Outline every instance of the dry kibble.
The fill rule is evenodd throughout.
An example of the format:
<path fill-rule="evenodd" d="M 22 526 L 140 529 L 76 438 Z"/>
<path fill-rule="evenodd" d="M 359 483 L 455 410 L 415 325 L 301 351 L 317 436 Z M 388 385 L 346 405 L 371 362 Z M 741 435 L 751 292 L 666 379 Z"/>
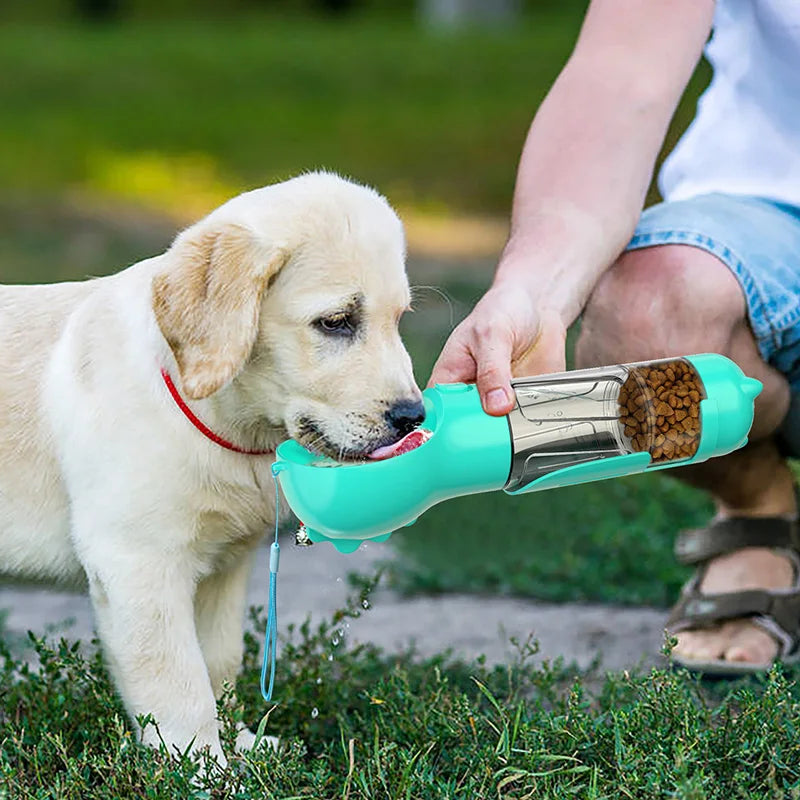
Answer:
<path fill-rule="evenodd" d="M 690 458 L 697 452 L 700 436 L 699 402 L 705 397 L 699 377 L 689 362 L 676 360 L 634 367 L 620 390 L 619 397 L 620 419 L 625 437 L 630 441 L 631 449 L 637 452 L 649 451 L 654 463 Z"/>

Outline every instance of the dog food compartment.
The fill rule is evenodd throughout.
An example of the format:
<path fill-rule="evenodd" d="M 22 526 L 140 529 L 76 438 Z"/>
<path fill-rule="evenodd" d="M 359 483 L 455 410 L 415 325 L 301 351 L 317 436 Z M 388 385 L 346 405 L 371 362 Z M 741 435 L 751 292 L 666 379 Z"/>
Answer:
<path fill-rule="evenodd" d="M 654 465 L 693 458 L 697 452 L 701 438 L 701 415 L 700 402 L 706 398 L 705 388 L 695 367 L 687 359 L 666 359 L 628 366 L 630 373 L 619 393 L 619 414 L 625 439 L 634 452 L 649 451 Z"/>
<path fill-rule="evenodd" d="M 512 381 L 517 403 L 509 418 L 513 451 L 511 471 L 506 491 L 513 492 L 552 472 L 596 460 L 645 451 L 649 452 L 654 464 L 690 458 L 696 453 L 700 437 L 699 401 L 706 396 L 695 368 L 686 359 L 668 359 L 644 363 L 583 370 Z"/>

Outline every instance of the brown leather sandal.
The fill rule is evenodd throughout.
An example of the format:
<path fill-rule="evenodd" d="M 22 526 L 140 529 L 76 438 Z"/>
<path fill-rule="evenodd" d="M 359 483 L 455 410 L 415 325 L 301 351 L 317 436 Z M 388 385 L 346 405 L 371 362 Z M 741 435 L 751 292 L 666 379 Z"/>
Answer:
<path fill-rule="evenodd" d="M 727 620 L 747 618 L 770 634 L 779 645 L 776 661 L 789 664 L 800 659 L 800 525 L 797 521 L 778 517 L 753 518 L 733 517 L 714 521 L 706 528 L 682 532 L 675 543 L 675 555 L 681 563 L 698 565 L 696 573 L 684 586 L 679 600 L 673 609 L 666 626 L 668 633 L 673 634 L 686 630 L 706 628 Z M 794 585 L 786 589 L 768 590 L 745 590 L 727 593 L 705 594 L 699 590 L 708 562 L 714 558 L 746 547 L 765 547 L 774 549 L 792 561 L 795 574 Z M 719 676 L 736 676 L 766 671 L 772 667 L 772 663 L 760 664 L 719 659 L 696 661 L 672 655 L 673 664 L 696 672 Z"/>

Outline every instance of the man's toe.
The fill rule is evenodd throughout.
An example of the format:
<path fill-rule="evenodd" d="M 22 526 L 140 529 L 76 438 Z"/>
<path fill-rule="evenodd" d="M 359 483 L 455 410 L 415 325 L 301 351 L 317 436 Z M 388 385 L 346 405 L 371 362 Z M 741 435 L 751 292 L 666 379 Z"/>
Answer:
<path fill-rule="evenodd" d="M 725 643 L 721 639 L 721 633 L 719 628 L 707 629 L 681 632 L 678 637 L 678 643 L 673 652 L 682 658 L 695 661 L 712 660 L 720 658 L 723 652 Z"/>
<path fill-rule="evenodd" d="M 777 644 L 768 633 L 756 627 L 751 623 L 747 623 L 746 627 L 739 630 L 726 649 L 723 655 L 726 660 L 733 662 L 741 662 L 757 664 L 766 664 L 771 662 L 776 658 L 778 650 Z"/>

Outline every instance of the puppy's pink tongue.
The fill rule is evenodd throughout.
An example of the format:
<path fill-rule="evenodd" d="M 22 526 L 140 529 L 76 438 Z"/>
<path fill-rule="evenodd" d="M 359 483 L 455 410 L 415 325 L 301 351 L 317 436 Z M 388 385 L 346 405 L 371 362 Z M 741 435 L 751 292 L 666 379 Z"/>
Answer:
<path fill-rule="evenodd" d="M 390 445 L 381 447 L 368 454 L 368 458 L 372 460 L 383 460 L 407 453 L 420 446 L 429 439 L 431 435 L 431 431 L 424 429 L 416 429 L 408 434 L 398 441 Z"/>

